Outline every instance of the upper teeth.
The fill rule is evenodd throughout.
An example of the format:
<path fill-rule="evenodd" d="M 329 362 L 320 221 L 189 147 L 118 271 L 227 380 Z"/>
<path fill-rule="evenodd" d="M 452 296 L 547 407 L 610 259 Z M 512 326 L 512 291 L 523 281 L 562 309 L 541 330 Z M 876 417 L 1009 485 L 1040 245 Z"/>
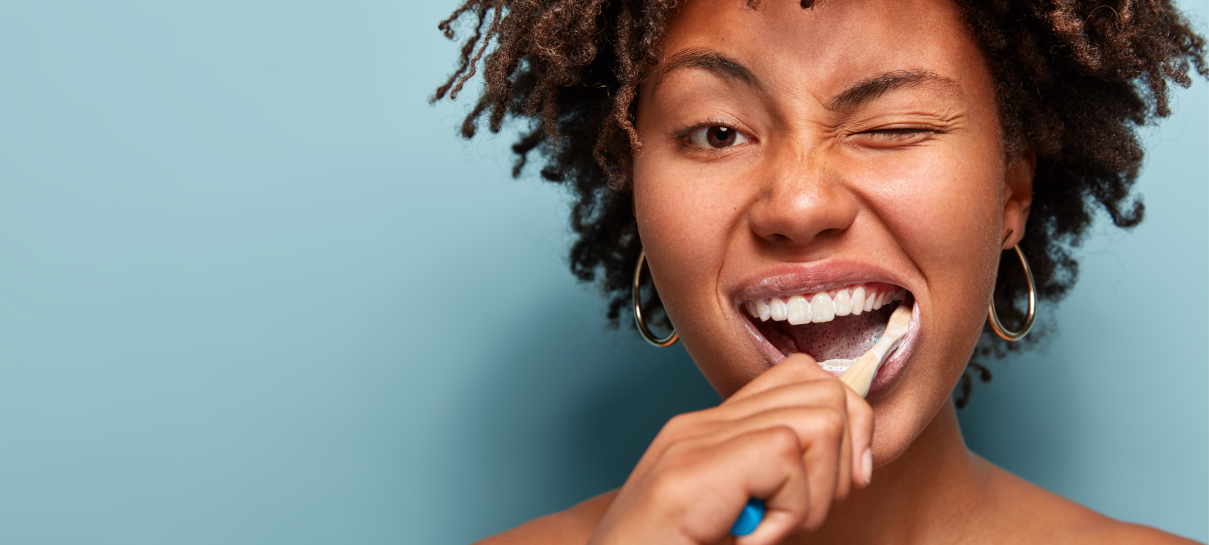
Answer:
<path fill-rule="evenodd" d="M 781 297 L 773 297 L 760 300 L 745 302 L 745 307 L 751 315 L 765 321 L 771 318 L 776 321 L 787 321 L 791 324 L 819 323 L 831 321 L 837 316 L 856 315 L 880 308 L 884 305 L 903 298 L 905 290 L 886 285 L 874 284 L 862 284 L 845 287 L 831 292 L 821 292 Z"/>

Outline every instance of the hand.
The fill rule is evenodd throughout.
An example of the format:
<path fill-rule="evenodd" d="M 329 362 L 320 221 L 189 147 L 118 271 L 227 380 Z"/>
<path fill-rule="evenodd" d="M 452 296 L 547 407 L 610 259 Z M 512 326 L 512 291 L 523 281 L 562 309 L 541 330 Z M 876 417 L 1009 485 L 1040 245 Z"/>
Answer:
<path fill-rule="evenodd" d="M 593 545 L 647 543 L 698 545 L 718 542 L 725 537 L 750 496 L 766 500 L 766 515 L 754 533 L 735 539 L 735 545 L 772 545 L 798 530 L 816 531 L 822 524 L 833 501 L 844 498 L 852 487 L 867 487 L 872 460 L 865 454 L 871 443 L 873 416 L 870 406 L 852 390 L 824 370 L 807 354 L 795 354 L 762 374 L 715 408 L 676 416 L 663 427 L 617 495 L 589 543 Z"/>

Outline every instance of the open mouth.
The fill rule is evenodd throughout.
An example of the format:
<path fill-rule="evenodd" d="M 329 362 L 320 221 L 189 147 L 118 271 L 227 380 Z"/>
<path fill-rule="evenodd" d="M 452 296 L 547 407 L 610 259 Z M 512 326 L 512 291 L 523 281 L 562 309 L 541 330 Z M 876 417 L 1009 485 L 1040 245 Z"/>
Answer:
<path fill-rule="evenodd" d="M 850 285 L 830 290 L 743 301 L 741 305 L 749 321 L 769 345 L 784 357 L 797 352 L 809 354 L 826 370 L 838 376 L 850 367 L 855 360 L 871 349 L 885 330 L 891 314 L 906 300 L 907 304 L 913 304 L 913 298 L 905 288 L 883 282 L 870 282 Z M 909 352 L 915 336 L 918 320 L 917 316 L 912 319 L 910 331 L 898 351 L 889 355 L 886 360 L 900 359 L 896 367 L 901 367 L 903 352 Z"/>

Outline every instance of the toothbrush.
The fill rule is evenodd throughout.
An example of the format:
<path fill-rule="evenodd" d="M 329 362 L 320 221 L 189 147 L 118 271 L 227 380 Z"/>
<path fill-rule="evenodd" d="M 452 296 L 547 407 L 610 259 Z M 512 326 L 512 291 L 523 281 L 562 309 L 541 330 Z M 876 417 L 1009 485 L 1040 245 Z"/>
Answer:
<path fill-rule="evenodd" d="M 905 299 L 892 314 L 889 320 L 885 331 L 870 350 L 855 360 L 851 366 L 841 375 L 840 381 L 846 384 L 863 398 L 867 396 L 870 386 L 880 367 L 891 353 L 898 347 L 902 339 L 908 331 L 911 319 L 913 305 L 909 305 Z"/>
<path fill-rule="evenodd" d="M 851 366 L 841 375 L 840 380 L 851 388 L 863 398 L 867 396 L 872 382 L 887 356 L 895 350 L 908 331 L 911 318 L 913 305 L 909 305 L 905 299 L 892 314 L 887 324 L 886 330 L 870 350 L 855 360 Z M 765 511 L 763 499 L 751 498 L 733 525 L 730 533 L 737 537 L 748 535 L 754 531 L 762 519 Z"/>

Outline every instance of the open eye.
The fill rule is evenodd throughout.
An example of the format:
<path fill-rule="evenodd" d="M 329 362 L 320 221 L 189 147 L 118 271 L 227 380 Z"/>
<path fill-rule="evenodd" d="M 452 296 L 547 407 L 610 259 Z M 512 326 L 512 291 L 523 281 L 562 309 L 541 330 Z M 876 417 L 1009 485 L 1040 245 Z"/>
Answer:
<path fill-rule="evenodd" d="M 697 129 L 688 134 L 688 140 L 691 145 L 702 148 L 715 149 L 725 148 L 749 142 L 748 137 L 742 133 L 730 127 L 719 125 L 712 125 L 714 126 L 703 127 Z"/>

